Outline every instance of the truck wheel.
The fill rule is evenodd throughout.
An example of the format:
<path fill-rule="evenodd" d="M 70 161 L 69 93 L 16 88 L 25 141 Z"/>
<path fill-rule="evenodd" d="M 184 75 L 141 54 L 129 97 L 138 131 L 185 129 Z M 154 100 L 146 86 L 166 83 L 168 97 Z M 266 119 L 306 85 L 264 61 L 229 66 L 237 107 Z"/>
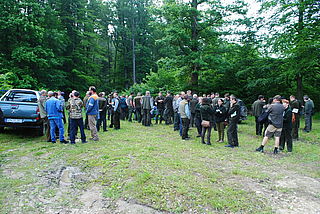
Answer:
<path fill-rule="evenodd" d="M 0 127 L 0 133 L 4 133 L 4 127 Z"/>
<path fill-rule="evenodd" d="M 37 135 L 40 136 L 44 136 L 45 134 L 45 128 L 44 124 L 41 124 L 40 128 L 37 129 Z"/>

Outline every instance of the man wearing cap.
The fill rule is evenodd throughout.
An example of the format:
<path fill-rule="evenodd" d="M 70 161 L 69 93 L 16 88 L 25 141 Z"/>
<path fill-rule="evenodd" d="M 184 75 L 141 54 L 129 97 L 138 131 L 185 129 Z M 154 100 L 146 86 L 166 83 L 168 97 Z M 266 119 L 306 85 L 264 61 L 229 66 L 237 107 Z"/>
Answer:
<path fill-rule="evenodd" d="M 308 132 L 307 133 L 311 131 L 312 129 L 312 117 L 313 113 L 314 105 L 313 101 L 306 95 L 304 97 L 305 106 L 304 107 L 305 121 L 305 125 L 304 132 Z"/>

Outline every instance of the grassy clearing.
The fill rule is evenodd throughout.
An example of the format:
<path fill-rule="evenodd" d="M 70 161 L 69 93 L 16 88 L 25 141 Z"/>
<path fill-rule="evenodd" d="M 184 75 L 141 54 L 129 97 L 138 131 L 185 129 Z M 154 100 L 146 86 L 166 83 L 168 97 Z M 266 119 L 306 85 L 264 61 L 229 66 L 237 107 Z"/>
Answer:
<path fill-rule="evenodd" d="M 215 143 L 211 146 L 202 145 L 197 137 L 195 128 L 191 129 L 192 140 L 184 142 L 172 128 L 164 125 L 155 125 L 151 127 L 144 127 L 136 123 L 122 122 L 121 130 L 111 130 L 106 133 L 100 132 L 100 142 L 86 144 L 66 145 L 45 143 L 43 138 L 34 137 L 26 132 L 18 133 L 14 130 L 7 130 L 5 134 L 0 134 L 0 161 L 1 165 L 0 186 L 0 213 L 44 213 L 47 206 L 43 201 L 52 199 L 57 207 L 67 208 L 81 206 L 77 200 L 79 192 L 85 190 L 91 185 L 97 185 L 102 186 L 102 196 L 113 201 L 121 199 L 146 205 L 159 210 L 177 213 L 185 212 L 190 213 L 210 213 L 214 212 L 229 213 L 271 213 L 275 211 L 271 208 L 273 202 L 268 196 L 253 190 L 252 184 L 283 194 L 290 194 L 291 189 L 273 186 L 275 181 L 284 179 L 289 173 L 316 179 L 320 178 L 319 162 L 320 132 L 320 124 L 319 120 L 314 121 L 313 132 L 307 134 L 300 132 L 301 140 L 294 143 L 293 154 L 284 152 L 276 156 L 272 155 L 273 140 L 267 145 L 265 154 L 253 152 L 263 138 L 254 136 L 254 120 L 250 118 L 243 124 L 239 125 L 239 137 L 240 147 L 233 149 L 226 148 L 220 143 Z M 44 183 L 38 182 L 51 171 L 57 171 L 60 165 L 77 167 L 83 172 L 89 175 L 89 179 L 82 180 L 73 185 L 72 190 L 58 193 L 58 183 Z M 213 131 L 212 142 L 216 141 L 217 133 Z"/>

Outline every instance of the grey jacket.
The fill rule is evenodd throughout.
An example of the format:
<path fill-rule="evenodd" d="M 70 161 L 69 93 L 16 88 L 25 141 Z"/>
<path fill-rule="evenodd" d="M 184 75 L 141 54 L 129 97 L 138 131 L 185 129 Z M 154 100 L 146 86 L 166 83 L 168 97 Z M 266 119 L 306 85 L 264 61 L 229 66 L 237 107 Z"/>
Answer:
<path fill-rule="evenodd" d="M 270 123 L 271 124 L 277 128 L 282 128 L 283 126 L 283 116 L 285 108 L 284 107 L 281 103 L 275 103 L 270 105 L 267 111 L 269 114 L 268 119 Z"/>

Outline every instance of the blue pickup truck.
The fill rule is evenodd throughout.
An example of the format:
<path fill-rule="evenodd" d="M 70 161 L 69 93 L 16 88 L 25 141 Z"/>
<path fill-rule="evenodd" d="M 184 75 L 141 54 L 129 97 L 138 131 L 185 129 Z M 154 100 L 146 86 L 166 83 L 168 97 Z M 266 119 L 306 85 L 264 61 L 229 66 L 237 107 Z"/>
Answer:
<path fill-rule="evenodd" d="M 40 95 L 38 91 L 31 90 L 25 89 L 13 89 L 6 92 L 0 99 L 0 104 L 1 114 L 2 118 L 0 118 L 0 132 L 3 132 L 5 127 L 22 128 L 31 128 L 35 130 L 37 135 L 42 136 L 45 132 L 43 121 L 40 117 L 40 113 L 38 105 L 38 102 Z"/>

